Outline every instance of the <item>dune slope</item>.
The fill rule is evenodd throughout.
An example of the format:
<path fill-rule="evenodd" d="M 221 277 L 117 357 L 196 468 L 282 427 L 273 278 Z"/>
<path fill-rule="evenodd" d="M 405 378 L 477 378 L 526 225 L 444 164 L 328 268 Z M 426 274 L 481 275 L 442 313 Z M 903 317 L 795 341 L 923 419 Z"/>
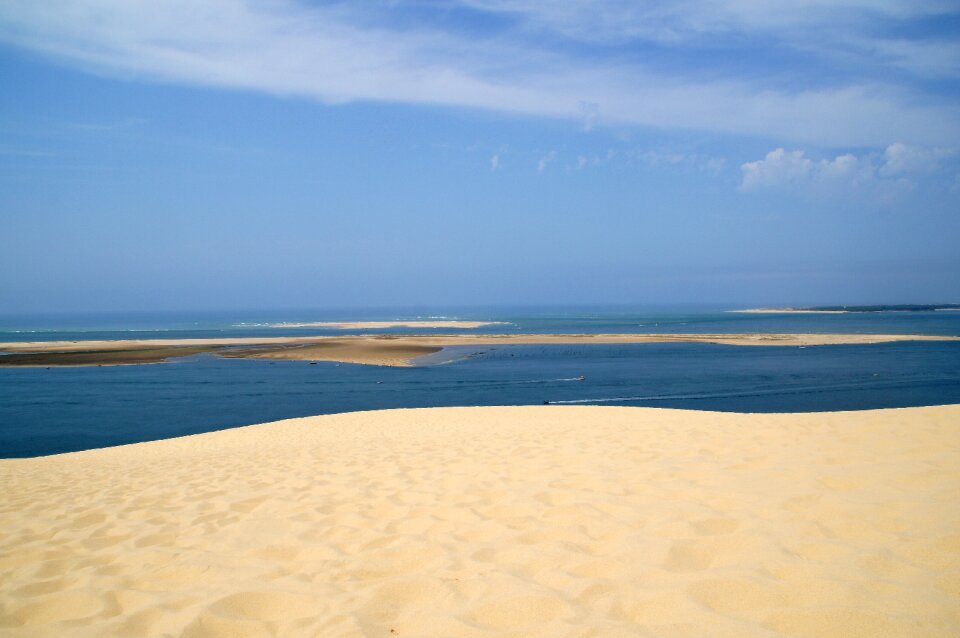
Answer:
<path fill-rule="evenodd" d="M 960 627 L 960 406 L 795 415 L 743 415 L 640 408 L 535 406 L 382 411 L 305 418 L 157 442 L 33 459 L 0 461 L 0 635 L 9 636 L 605 636 L 956 636 Z"/>

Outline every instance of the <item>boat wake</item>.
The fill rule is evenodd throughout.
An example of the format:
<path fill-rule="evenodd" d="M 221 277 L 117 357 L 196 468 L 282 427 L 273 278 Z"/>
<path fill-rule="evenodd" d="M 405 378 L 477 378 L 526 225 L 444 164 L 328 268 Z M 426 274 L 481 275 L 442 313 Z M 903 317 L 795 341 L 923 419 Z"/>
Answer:
<path fill-rule="evenodd" d="M 807 386 L 787 387 L 710 393 L 654 394 L 637 396 L 592 398 L 544 401 L 544 404 L 586 404 L 609 403 L 624 403 L 646 401 L 662 401 L 735 398 L 744 397 L 818 393 L 842 390 L 873 390 L 918 385 L 952 385 L 960 382 L 958 378 L 938 377 L 940 378 L 919 380 L 914 379 L 897 382 L 870 382 Z"/>

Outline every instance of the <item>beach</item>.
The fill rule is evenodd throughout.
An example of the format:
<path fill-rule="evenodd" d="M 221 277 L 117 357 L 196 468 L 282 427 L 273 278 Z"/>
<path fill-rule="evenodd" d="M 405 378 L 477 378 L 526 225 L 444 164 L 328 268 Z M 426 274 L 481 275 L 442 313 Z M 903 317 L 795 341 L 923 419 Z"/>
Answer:
<path fill-rule="evenodd" d="M 843 333 L 732 333 L 698 334 L 654 333 L 592 334 L 431 334 L 423 335 L 391 334 L 291 337 L 246 337 L 224 338 L 4 342 L 0 343 L 0 366 L 57 366 L 116 365 L 161 362 L 166 359 L 208 352 L 227 357 L 290 360 L 330 361 L 374 365 L 411 366 L 416 358 L 454 346 L 618 344 L 663 343 L 706 343 L 743 346 L 782 346 L 855 345 L 913 341 L 959 341 L 960 337 L 935 335 Z"/>
<path fill-rule="evenodd" d="M 623 407 L 549 406 L 393 410 L 310 417 L 153 442 L 39 458 L 0 460 L 0 574 L 0 634 L 12 636 L 624 636 L 956 636 L 960 629 L 960 405 L 809 414 L 741 414 Z"/>

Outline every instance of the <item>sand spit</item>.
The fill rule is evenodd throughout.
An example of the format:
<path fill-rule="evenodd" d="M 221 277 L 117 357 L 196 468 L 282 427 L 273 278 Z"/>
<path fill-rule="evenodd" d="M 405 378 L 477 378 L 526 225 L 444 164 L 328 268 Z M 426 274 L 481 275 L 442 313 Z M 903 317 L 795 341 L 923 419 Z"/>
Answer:
<path fill-rule="evenodd" d="M 219 355 L 230 358 L 315 361 L 328 361 L 369 365 L 401 367 L 409 367 L 416 358 L 440 351 L 443 347 L 412 343 L 407 340 L 330 339 L 319 343 L 291 346 L 265 346 L 232 348 L 221 351 Z"/>
<path fill-rule="evenodd" d="M 899 341 L 959 341 L 960 337 L 898 334 L 786 334 L 764 333 L 724 334 L 532 334 L 398 335 L 389 334 L 333 336 L 248 338 L 33 342 L 0 343 L 0 352 L 23 354 L 46 353 L 100 352 L 101 358 L 90 357 L 87 364 L 114 363 L 118 353 L 130 350 L 153 349 L 170 349 L 168 358 L 193 354 L 187 350 L 177 351 L 173 348 L 223 346 L 214 353 L 228 357 L 328 361 L 365 364 L 407 366 L 416 357 L 436 352 L 448 346 L 607 344 L 662 343 L 685 342 L 751 346 L 802 346 L 881 343 Z M 10 359 L 9 365 L 59 365 L 54 358 L 48 357 L 44 363 L 32 363 L 27 359 Z M 123 363 L 131 363 L 130 357 L 123 355 Z M 5 358 L 0 355 L 0 366 L 4 365 Z"/>
<path fill-rule="evenodd" d="M 493 325 L 508 325 L 508 322 L 492 321 L 429 320 L 418 320 L 416 321 L 370 321 L 336 322 L 286 323 L 271 324 L 267 327 L 276 328 L 300 328 L 315 327 L 335 329 L 384 329 L 401 327 L 414 328 L 448 329 L 449 328 L 470 329 Z"/>
<path fill-rule="evenodd" d="M 792 415 L 745 415 L 644 408 L 535 406 L 531 407 L 398 410 L 311 417 L 156 442 L 34 459 L 0 461 L 0 635 L 45 636 L 606 637 L 889 637 L 960 636 L 960 406 Z"/>

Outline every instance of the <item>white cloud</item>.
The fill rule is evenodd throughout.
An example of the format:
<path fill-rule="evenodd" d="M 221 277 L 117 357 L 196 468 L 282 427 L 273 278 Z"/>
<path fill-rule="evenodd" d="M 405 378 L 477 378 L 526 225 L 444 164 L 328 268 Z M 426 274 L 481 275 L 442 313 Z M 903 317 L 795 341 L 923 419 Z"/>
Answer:
<path fill-rule="evenodd" d="M 853 186 L 873 180 L 875 173 L 875 168 L 870 158 L 861 158 L 849 153 L 835 157 L 833 160 L 822 159 L 816 164 L 817 170 L 815 176 L 821 180 Z"/>
<path fill-rule="evenodd" d="M 603 124 L 691 129 L 772 137 L 797 143 L 831 146 L 884 146 L 897 139 L 916 145 L 960 144 L 960 119 L 954 104 L 919 98 L 912 88 L 872 79 L 790 90 L 729 74 L 705 79 L 627 57 L 617 63 L 571 54 L 568 48 L 552 48 L 529 33 L 546 31 L 594 41 L 632 39 L 682 42 L 712 33 L 779 30 L 791 35 L 799 24 L 807 34 L 830 24 L 831 7 L 895 17 L 933 14 L 949 3 L 853 2 L 772 3 L 743 0 L 720 2 L 692 0 L 663 4 L 634 3 L 625 0 L 552 2 L 478 0 L 462 3 L 522 17 L 525 27 L 490 38 L 451 31 L 424 22 L 398 27 L 383 16 L 406 2 L 311 4 L 289 0 L 168 0 L 160 3 L 144 0 L 35 0 L 0 3 L 0 42 L 28 48 L 95 72 L 145 79 L 303 96 L 331 104 L 360 100 L 460 106 L 582 121 L 588 131 L 603 113 Z M 923 55 L 913 55 L 930 69 L 944 59 L 934 43 L 926 43 Z"/>
<path fill-rule="evenodd" d="M 742 165 L 743 180 L 740 187 L 741 192 L 763 188 L 802 186 L 836 187 L 847 188 L 856 187 L 870 182 L 876 178 L 877 169 L 870 157 L 861 158 L 851 154 L 844 154 L 831 159 L 822 159 L 817 161 L 807 158 L 803 150 L 785 151 L 782 147 L 768 153 L 764 159 L 746 163 Z"/>
<path fill-rule="evenodd" d="M 895 185 L 900 188 L 914 188 L 913 177 L 920 173 L 929 173 L 937 171 L 941 160 L 956 155 L 952 150 L 915 147 L 898 142 L 888 146 L 882 154 L 868 154 L 860 156 L 848 153 L 829 159 L 814 160 L 806 156 L 805 150 L 786 151 L 783 147 L 769 152 L 763 159 L 741 164 L 742 180 L 739 190 L 746 191 L 774 188 L 813 188 L 820 193 L 840 189 L 857 189 L 882 185 Z"/>
<path fill-rule="evenodd" d="M 490 171 L 494 171 L 498 170 L 500 163 L 500 158 L 499 154 L 494 154 L 490 159 Z"/>
<path fill-rule="evenodd" d="M 907 145 L 901 142 L 897 142 L 888 146 L 884 153 L 884 163 L 880 170 L 881 175 L 891 176 L 909 173 L 926 172 L 936 170 L 941 161 L 955 155 L 956 150 L 940 148 L 925 148 Z"/>
<path fill-rule="evenodd" d="M 537 169 L 539 173 L 543 173 L 546 168 L 548 164 L 556 160 L 558 156 L 558 151 L 552 150 L 538 160 Z"/>
<path fill-rule="evenodd" d="M 742 164 L 743 180 L 739 190 L 746 191 L 766 187 L 783 185 L 807 179 L 813 170 L 813 161 L 805 157 L 804 151 L 798 150 L 788 152 L 781 148 L 768 152 L 764 159 Z"/>

